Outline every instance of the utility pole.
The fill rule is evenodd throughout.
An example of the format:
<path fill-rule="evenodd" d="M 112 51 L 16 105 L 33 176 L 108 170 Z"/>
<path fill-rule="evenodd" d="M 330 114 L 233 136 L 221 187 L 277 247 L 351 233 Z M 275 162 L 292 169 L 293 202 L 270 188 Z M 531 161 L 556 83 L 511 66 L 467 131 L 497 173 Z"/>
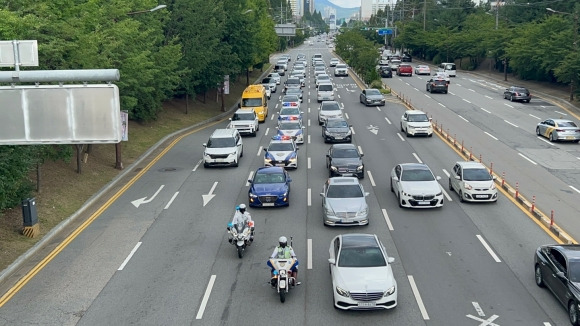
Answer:
<path fill-rule="evenodd" d="M 499 1 L 501 0 L 496 0 L 496 18 L 495 27 L 496 31 L 498 29 L 499 15 Z"/>
<path fill-rule="evenodd" d="M 424 0 L 423 21 L 423 28 L 425 32 L 426 29 L 426 0 Z M 497 30 L 497 25 L 496 28 Z"/>

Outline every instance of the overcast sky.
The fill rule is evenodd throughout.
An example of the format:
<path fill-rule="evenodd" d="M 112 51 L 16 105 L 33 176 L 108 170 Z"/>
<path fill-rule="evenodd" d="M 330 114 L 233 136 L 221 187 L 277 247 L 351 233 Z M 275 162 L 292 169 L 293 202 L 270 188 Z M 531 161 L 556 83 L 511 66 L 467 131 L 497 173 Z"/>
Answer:
<path fill-rule="evenodd" d="M 359 0 L 328 0 L 338 6 L 346 8 L 360 7 L 361 3 L 361 1 Z"/>

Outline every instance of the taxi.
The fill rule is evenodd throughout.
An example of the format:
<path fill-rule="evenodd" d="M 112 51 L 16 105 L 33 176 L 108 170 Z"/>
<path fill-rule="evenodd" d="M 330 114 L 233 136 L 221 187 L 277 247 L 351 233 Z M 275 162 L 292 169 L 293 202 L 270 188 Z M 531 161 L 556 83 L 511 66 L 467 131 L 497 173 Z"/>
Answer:
<path fill-rule="evenodd" d="M 264 160 L 264 165 L 270 167 L 275 166 L 279 167 L 297 169 L 298 165 L 297 166 L 298 161 L 297 152 L 298 148 L 294 140 L 289 136 L 274 136 L 270 142 L 269 146 L 266 148 L 264 148 L 265 153 Z"/>

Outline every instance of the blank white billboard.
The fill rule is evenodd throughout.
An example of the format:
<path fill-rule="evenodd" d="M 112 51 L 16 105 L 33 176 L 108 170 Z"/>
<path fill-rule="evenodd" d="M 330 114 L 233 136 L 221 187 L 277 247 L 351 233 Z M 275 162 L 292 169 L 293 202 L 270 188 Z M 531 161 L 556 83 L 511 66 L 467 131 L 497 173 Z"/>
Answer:
<path fill-rule="evenodd" d="M 120 116 L 120 104 L 118 87 L 113 84 L 108 85 L 56 85 L 0 87 L 0 145 L 64 144 L 117 143 L 121 141 L 122 131 Z"/>

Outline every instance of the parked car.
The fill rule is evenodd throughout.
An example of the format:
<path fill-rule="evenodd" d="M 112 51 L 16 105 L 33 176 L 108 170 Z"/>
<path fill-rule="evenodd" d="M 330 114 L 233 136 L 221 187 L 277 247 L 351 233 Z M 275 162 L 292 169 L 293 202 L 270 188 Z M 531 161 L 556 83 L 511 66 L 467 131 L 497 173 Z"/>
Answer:
<path fill-rule="evenodd" d="M 484 165 L 478 162 L 468 161 L 459 161 L 454 165 L 453 170 L 449 178 L 449 189 L 458 193 L 461 202 L 467 201 L 474 202 L 496 202 L 498 198 L 498 194 L 495 182 L 495 177 L 492 176 Z"/>
<path fill-rule="evenodd" d="M 438 182 L 441 178 L 435 176 L 426 164 L 418 163 L 405 163 L 396 165 L 392 170 L 390 186 L 391 192 L 394 192 L 398 199 L 400 207 L 417 208 L 427 208 L 442 207 L 444 203 L 444 199 L 442 189 Z"/>
<path fill-rule="evenodd" d="M 375 234 L 360 234 L 352 233 L 339 235 L 332 239 L 329 249 L 329 260 L 334 307 L 345 310 L 391 309 L 397 306 L 397 284 L 390 265 L 395 261 L 394 257 L 389 257 L 384 246 Z"/>
<path fill-rule="evenodd" d="M 578 288 L 580 281 L 580 246 L 576 244 L 563 245 L 557 244 L 553 245 L 543 245 L 538 248 L 534 256 L 534 272 L 536 284 L 540 287 L 546 287 L 553 293 L 557 300 L 567 309 L 570 322 L 573 325 L 580 325 L 580 292 Z"/>
<path fill-rule="evenodd" d="M 377 106 L 385 106 L 386 101 L 382 93 L 377 89 L 363 89 L 359 97 L 360 103 L 362 103 L 366 106 L 372 105 Z"/>
<path fill-rule="evenodd" d="M 552 142 L 557 141 L 570 141 L 578 143 L 580 140 L 580 128 L 573 121 L 564 119 L 548 119 L 539 123 L 536 128 L 536 134 L 539 136 L 543 136 L 547 138 Z"/>
<path fill-rule="evenodd" d="M 319 194 L 322 198 L 323 214 L 323 219 L 324 225 L 334 226 L 361 225 L 369 225 L 368 213 L 369 209 L 366 200 L 369 193 L 364 191 L 364 189 L 356 177 L 334 177 L 329 179 L 324 183 L 323 191 Z"/>
<path fill-rule="evenodd" d="M 514 101 L 520 101 L 529 103 L 532 97 L 528 89 L 524 87 L 520 86 L 512 86 L 504 91 L 504 99 L 508 99 L 513 102 Z"/>

